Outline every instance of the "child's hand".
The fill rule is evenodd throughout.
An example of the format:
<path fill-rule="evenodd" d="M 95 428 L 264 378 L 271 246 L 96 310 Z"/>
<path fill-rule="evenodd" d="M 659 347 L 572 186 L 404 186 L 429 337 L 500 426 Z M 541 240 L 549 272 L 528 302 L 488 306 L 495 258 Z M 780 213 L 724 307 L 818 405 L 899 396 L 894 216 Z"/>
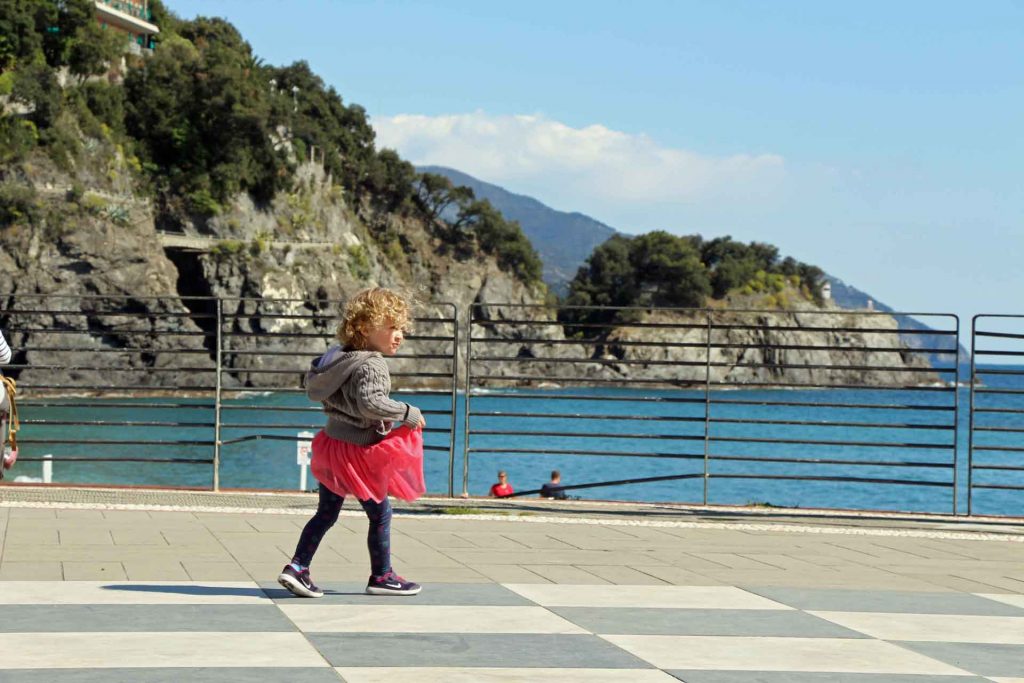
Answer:
<path fill-rule="evenodd" d="M 421 415 L 417 427 L 421 429 L 425 429 L 426 427 L 426 422 L 425 417 Z"/>

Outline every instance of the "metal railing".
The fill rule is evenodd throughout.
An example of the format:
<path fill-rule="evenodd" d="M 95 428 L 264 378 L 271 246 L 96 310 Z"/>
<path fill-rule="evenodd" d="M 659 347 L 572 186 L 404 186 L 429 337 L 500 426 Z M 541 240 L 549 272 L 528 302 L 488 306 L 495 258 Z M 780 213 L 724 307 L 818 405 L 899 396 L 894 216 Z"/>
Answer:
<path fill-rule="evenodd" d="M 1015 501 L 1017 509 L 1024 509 L 1018 492 L 1024 491 L 1024 383 L 1018 378 L 1024 378 L 1024 365 L 1018 364 L 1024 356 L 1024 315 L 980 314 L 972 318 L 972 332 L 970 376 L 970 407 L 968 469 L 968 514 L 974 513 L 976 493 L 986 493 L 985 497 L 998 499 L 1006 507 Z"/>
<path fill-rule="evenodd" d="M 97 475 L 94 468 L 136 466 L 161 469 L 146 476 L 151 485 L 221 489 L 222 458 L 235 445 L 254 442 L 299 440 L 296 430 L 321 428 L 323 421 L 320 408 L 307 401 L 299 383 L 311 359 L 325 351 L 340 309 L 337 301 L 195 297 L 166 298 L 22 295 L 4 296 L 0 323 L 9 334 L 16 357 L 4 370 L 18 379 L 23 419 L 21 463 L 49 461 L 73 470 L 69 482 L 86 466 L 93 468 L 86 480 L 110 483 L 121 479 L 113 469 Z M 425 414 L 443 417 L 440 428 L 433 421 L 425 436 L 427 452 L 447 454 L 449 482 L 453 482 L 458 319 L 454 304 L 432 304 L 414 320 L 415 331 L 392 364 L 394 382 L 399 392 L 412 391 L 435 399 Z M 241 398 L 256 394 L 271 397 L 269 406 Z M 295 394 L 295 401 L 274 402 L 272 397 Z M 245 488 L 245 476 L 234 484 Z M 53 455 L 35 455 L 51 449 Z"/>
<path fill-rule="evenodd" d="M 718 503 L 766 502 L 785 505 L 956 512 L 963 492 L 968 514 L 1004 510 L 1023 491 L 1024 369 L 1009 364 L 1024 356 L 1022 316 L 977 315 L 972 324 L 970 414 L 964 418 L 966 481 L 959 487 L 958 461 L 961 371 L 958 364 L 959 322 L 955 315 L 909 314 L 931 325 L 931 330 L 910 330 L 888 314 L 834 310 L 781 311 L 573 308 L 504 304 L 472 305 L 467 317 L 445 302 L 420 311 L 408 343 L 391 363 L 396 391 L 413 395 L 428 417 L 426 448 L 434 469 L 432 491 L 483 493 L 494 469 L 516 467 L 520 495 L 536 495 L 547 468 L 568 470 L 563 489 L 571 493 L 613 489 L 617 498 Z M 0 297 L 0 322 L 16 352 L 8 371 L 18 379 L 22 422 L 20 464 L 51 461 L 64 481 L 124 483 L 118 468 L 141 468 L 147 485 L 204 488 L 265 488 L 268 478 L 246 474 L 270 467 L 284 471 L 279 447 L 322 425 L 321 409 L 305 400 L 299 383 L 307 364 L 328 345 L 340 302 L 249 298 L 178 297 L 158 298 L 21 294 Z"/>
<path fill-rule="evenodd" d="M 705 503 L 717 502 L 711 489 L 713 481 L 756 482 L 758 495 L 787 496 L 784 484 L 815 482 L 846 487 L 883 485 L 939 490 L 949 497 L 943 508 L 957 510 L 958 320 L 954 315 L 904 314 L 939 322 L 938 329 L 918 332 L 927 343 L 907 347 L 899 339 L 906 334 L 888 314 L 834 310 L 785 312 L 756 310 L 560 308 L 510 304 L 475 305 L 467 319 L 463 491 L 470 489 L 471 462 L 483 459 L 503 470 L 524 459 L 583 470 L 595 466 L 569 464 L 575 459 L 629 459 L 634 476 L 592 480 L 563 486 L 566 491 L 614 486 L 692 481 L 698 488 L 679 488 L 671 499 Z M 530 486 L 514 495 L 538 495 L 539 489 Z M 897 502 L 876 508 L 908 509 Z M 742 485 L 723 492 L 735 497 Z"/>

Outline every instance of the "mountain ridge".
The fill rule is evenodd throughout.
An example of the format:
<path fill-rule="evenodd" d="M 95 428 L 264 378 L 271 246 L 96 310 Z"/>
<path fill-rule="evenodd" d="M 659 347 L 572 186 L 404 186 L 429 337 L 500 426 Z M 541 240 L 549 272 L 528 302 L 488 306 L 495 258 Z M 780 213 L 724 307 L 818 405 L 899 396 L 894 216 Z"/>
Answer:
<path fill-rule="evenodd" d="M 500 186 L 448 167 L 435 165 L 416 166 L 419 172 L 443 175 L 455 184 L 469 187 L 478 198 L 486 199 L 509 219 L 517 221 L 540 255 L 544 265 L 544 280 L 552 290 L 561 295 L 566 294 L 568 282 L 575 276 L 577 270 L 596 247 L 620 231 L 578 211 L 567 212 L 554 209 L 530 196 L 511 192 Z"/>

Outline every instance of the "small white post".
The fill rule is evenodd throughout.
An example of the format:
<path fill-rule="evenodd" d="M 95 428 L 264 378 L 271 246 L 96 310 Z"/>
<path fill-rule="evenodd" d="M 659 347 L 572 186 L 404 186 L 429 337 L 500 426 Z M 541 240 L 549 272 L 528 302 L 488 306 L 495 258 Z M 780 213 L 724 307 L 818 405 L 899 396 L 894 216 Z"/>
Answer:
<path fill-rule="evenodd" d="M 300 468 L 299 491 L 307 491 L 307 467 L 310 461 L 312 439 L 316 435 L 312 432 L 306 431 L 302 431 L 297 434 L 298 439 L 297 444 L 297 463 Z"/>
<path fill-rule="evenodd" d="M 42 477 L 43 483 L 52 483 L 52 468 L 53 466 L 51 453 L 42 456 L 43 460 L 42 465 Z"/>

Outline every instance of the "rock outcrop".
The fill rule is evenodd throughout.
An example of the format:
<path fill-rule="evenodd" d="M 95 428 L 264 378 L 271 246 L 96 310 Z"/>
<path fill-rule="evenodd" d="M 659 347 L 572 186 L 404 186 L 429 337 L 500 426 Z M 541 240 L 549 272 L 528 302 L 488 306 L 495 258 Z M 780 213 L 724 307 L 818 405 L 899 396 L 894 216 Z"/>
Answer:
<path fill-rule="evenodd" d="M 691 386 L 705 382 L 706 313 L 650 313 L 640 318 L 654 327 L 618 326 L 591 343 L 568 338 L 553 309 L 544 306 L 544 289 L 525 285 L 489 257 L 456 255 L 416 220 L 389 218 L 393 223 L 368 227 L 318 165 L 301 166 L 293 189 L 261 208 L 242 195 L 214 219 L 194 220 L 159 212 L 136 195 L 121 150 L 96 150 L 108 170 L 104 175 L 87 163 L 63 172 L 42 158 L 18 177 L 5 177 L 5 185 L 18 187 L 38 214 L 37 220 L 0 231 L 1 323 L 11 331 L 23 382 L 40 387 L 114 386 L 129 391 L 166 388 L 198 389 L 215 387 L 218 322 L 226 388 L 295 387 L 311 355 L 320 352 L 333 334 L 338 301 L 371 283 L 400 289 L 419 299 L 418 315 L 439 320 L 420 322 L 408 350 L 434 359 L 397 359 L 396 386 L 448 386 L 452 352 L 465 355 L 465 335 L 453 346 L 453 310 L 463 319 L 472 306 L 475 336 L 488 340 L 474 345 L 473 375 L 497 384 L 536 385 L 551 382 Z M 752 383 L 909 385 L 938 381 L 921 355 L 909 353 L 896 334 L 896 321 L 885 315 L 867 316 L 814 308 L 807 302 L 802 310 L 773 313 L 732 313 L 715 309 L 711 353 L 712 383 Z"/>

